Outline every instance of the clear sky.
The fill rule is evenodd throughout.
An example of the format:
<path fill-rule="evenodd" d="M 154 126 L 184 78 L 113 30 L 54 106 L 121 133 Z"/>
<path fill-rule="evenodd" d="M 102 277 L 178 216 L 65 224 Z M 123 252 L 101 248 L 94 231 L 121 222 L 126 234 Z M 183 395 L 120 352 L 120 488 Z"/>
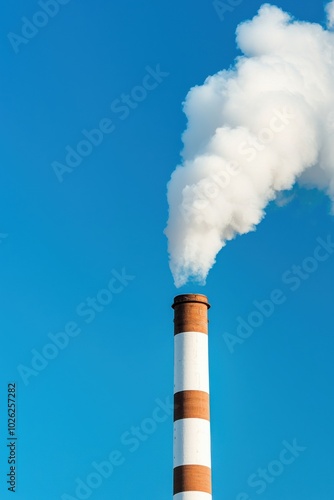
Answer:
<path fill-rule="evenodd" d="M 241 1 L 220 19 L 211 1 L 123 2 L 64 0 L 44 6 L 48 14 L 38 14 L 44 1 L 20 0 L 6 2 L 0 19 L 1 93 L 0 300 L 1 307 L 0 466 L 0 498 L 13 498 L 7 490 L 7 382 L 17 383 L 16 500 L 169 500 L 172 496 L 172 439 L 173 347 L 172 301 L 175 294 L 187 292 L 207 293 L 210 301 L 210 353 L 213 490 L 215 500 L 332 500 L 334 496 L 333 461 L 333 369 L 334 222 L 327 197 L 316 191 L 299 190 L 291 203 L 281 208 L 272 204 L 257 231 L 234 240 L 221 252 L 205 287 L 191 284 L 176 290 L 168 267 L 167 242 L 163 232 L 167 218 L 166 184 L 179 159 L 182 132 L 186 125 L 181 105 L 189 89 L 223 68 L 228 68 L 236 57 L 235 30 L 238 23 L 255 15 L 262 2 L 255 0 Z M 325 24 L 323 2 L 281 0 L 276 4 L 303 20 Z"/>

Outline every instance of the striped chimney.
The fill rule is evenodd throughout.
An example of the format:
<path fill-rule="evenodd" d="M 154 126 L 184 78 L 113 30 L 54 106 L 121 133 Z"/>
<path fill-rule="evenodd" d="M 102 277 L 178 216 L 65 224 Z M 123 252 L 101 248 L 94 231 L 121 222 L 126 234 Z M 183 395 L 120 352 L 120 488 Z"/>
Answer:
<path fill-rule="evenodd" d="M 173 306 L 174 312 L 174 450 L 174 471 L 173 488 L 174 500 L 212 500 L 211 477 L 211 454 L 210 431 L 208 346 L 208 310 L 210 306 L 206 296 L 199 294 L 183 294 L 175 297 Z"/>

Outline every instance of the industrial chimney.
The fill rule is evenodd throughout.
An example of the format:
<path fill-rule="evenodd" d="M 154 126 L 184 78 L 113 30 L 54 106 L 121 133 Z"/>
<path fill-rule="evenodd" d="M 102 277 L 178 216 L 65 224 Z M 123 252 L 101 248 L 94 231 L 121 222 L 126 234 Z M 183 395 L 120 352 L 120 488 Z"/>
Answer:
<path fill-rule="evenodd" d="M 173 306 L 174 312 L 174 450 L 174 477 L 173 482 L 174 500 L 212 500 L 211 475 L 210 411 L 209 404 L 208 330 L 208 310 L 210 306 L 206 296 L 199 294 L 183 294 L 175 297 Z"/>

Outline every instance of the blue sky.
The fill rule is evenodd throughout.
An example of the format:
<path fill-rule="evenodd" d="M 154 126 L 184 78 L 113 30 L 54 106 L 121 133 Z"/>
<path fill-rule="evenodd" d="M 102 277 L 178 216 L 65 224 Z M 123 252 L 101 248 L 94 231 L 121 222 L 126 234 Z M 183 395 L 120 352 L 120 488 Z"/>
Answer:
<path fill-rule="evenodd" d="M 238 23 L 254 15 L 262 3 L 254 0 L 241 2 L 221 20 L 210 2 L 150 2 L 64 1 L 52 18 L 35 15 L 41 8 L 36 1 L 7 2 L 0 20 L 2 73 L 1 84 L 1 136 L 2 148 L 0 213 L 1 397 L 0 427 L 2 435 L 0 477 L 1 498 L 12 498 L 7 489 L 7 382 L 17 383 L 17 500 L 64 500 L 76 497 L 77 478 L 95 485 L 82 493 L 80 498 L 130 500 L 166 500 L 172 497 L 172 419 L 170 406 L 173 390 L 173 332 L 171 304 L 176 293 L 193 292 L 206 293 L 210 301 L 210 353 L 213 491 L 216 500 L 332 500 L 334 493 L 332 446 L 333 440 L 333 318 L 334 226 L 327 197 L 316 191 L 298 190 L 292 203 L 282 208 L 270 204 L 266 217 L 255 232 L 233 240 L 219 255 L 205 287 L 191 284 L 176 290 L 168 267 L 167 242 L 163 232 L 167 218 L 166 184 L 179 159 L 181 136 L 186 124 L 181 105 L 189 89 L 220 69 L 228 68 L 237 54 L 234 33 Z M 326 22 L 322 3 L 282 1 L 276 4 L 301 19 L 321 23 Z M 64 164 L 69 148 L 77 148 L 89 132 L 100 127 L 104 132 L 94 133 L 95 147 L 82 145 L 83 157 L 72 161 L 79 164 L 57 177 L 54 164 Z M 8 34 L 21 35 L 25 17 L 46 25 L 29 32 L 25 42 Z M 297 449 L 288 464 L 277 463 L 287 445 Z M 105 461 L 114 464 L 103 471 L 107 477 L 100 480 L 95 471 Z M 247 326 L 244 338 L 238 337 L 238 325 L 256 321 L 258 326 Z M 275 471 L 259 484 L 259 469 Z M 259 312 L 259 303 L 270 300 L 267 316 Z M 138 99 L 119 103 L 130 94 Z M 145 83 L 145 92 L 135 89 Z"/>

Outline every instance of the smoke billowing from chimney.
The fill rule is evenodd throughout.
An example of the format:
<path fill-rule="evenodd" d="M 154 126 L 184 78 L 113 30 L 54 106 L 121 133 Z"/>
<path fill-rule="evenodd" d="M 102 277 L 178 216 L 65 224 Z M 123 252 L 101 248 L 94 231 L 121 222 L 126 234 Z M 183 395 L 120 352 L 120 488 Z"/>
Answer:
<path fill-rule="evenodd" d="M 192 88 L 186 97 L 184 108 L 188 123 L 183 139 L 182 164 L 175 169 L 168 186 L 169 220 L 165 231 L 169 241 L 170 265 L 176 286 L 181 286 L 191 278 L 203 284 L 219 250 L 231 239 L 253 230 L 264 216 L 267 204 L 279 196 L 282 205 L 282 191 L 291 189 L 296 182 L 306 187 L 316 187 L 326 192 L 334 204 L 334 33 L 329 30 L 334 24 L 334 1 L 326 6 L 328 30 L 317 24 L 296 21 L 277 7 L 267 4 L 262 6 L 257 15 L 237 28 L 237 44 L 243 55 L 237 58 L 233 68 L 208 77 L 203 85 Z"/>

